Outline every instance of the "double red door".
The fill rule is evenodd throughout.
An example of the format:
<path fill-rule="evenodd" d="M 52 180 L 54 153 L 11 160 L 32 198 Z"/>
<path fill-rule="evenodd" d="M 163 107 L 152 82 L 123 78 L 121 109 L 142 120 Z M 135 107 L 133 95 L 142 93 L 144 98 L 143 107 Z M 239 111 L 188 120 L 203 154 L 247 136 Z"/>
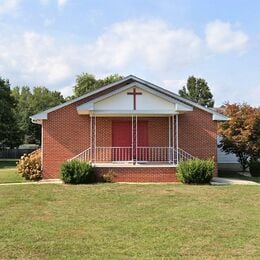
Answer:
<path fill-rule="evenodd" d="M 113 156 L 113 161 L 129 161 L 133 159 L 136 160 L 136 159 L 141 160 L 145 160 L 146 154 L 146 150 L 138 147 L 148 147 L 148 121 L 137 121 L 137 134 L 134 126 L 132 134 L 132 121 L 113 121 L 112 126 L 112 139 L 113 153 L 112 158 Z M 136 140 L 132 140 L 136 138 L 137 135 L 137 147 L 136 144 Z M 132 150 L 133 147 L 133 152 Z M 133 141 L 133 145 L 132 142 Z"/>

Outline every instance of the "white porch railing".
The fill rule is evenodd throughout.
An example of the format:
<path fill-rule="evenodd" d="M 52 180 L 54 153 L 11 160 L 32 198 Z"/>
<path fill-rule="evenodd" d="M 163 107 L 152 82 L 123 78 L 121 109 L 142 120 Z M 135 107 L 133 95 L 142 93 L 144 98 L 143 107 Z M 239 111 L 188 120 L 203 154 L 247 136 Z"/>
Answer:
<path fill-rule="evenodd" d="M 174 159 L 174 163 L 177 164 L 181 161 L 196 159 L 196 157 L 188 153 L 182 149 L 180 148 L 176 148 L 178 149 L 174 149 L 173 157 Z"/>
<path fill-rule="evenodd" d="M 123 161 L 132 161 L 133 156 L 132 151 L 132 147 L 96 147 L 96 149 L 94 149 L 94 158 L 93 158 L 95 162 L 104 162 Z"/>
<path fill-rule="evenodd" d="M 166 147 L 137 147 L 136 152 L 136 161 L 140 161 L 155 162 L 171 162 L 173 157 L 172 156 L 172 148 Z"/>
<path fill-rule="evenodd" d="M 91 156 L 92 158 L 91 153 L 91 148 L 89 148 L 85 150 L 79 154 L 70 159 L 69 160 L 69 161 L 73 160 L 86 161 L 91 161 Z"/>
<path fill-rule="evenodd" d="M 180 148 L 174 149 L 171 147 L 138 147 L 134 149 L 131 147 L 97 147 L 93 149 L 89 148 L 69 160 L 74 160 L 96 162 L 100 163 L 117 162 L 165 162 L 177 165 L 181 161 L 197 158 Z"/>

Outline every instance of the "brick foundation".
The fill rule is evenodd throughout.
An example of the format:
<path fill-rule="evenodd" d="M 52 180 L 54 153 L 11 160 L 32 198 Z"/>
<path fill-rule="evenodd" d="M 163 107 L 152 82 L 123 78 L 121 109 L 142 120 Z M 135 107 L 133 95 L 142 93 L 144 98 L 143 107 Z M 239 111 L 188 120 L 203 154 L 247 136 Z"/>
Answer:
<path fill-rule="evenodd" d="M 117 177 L 115 179 L 116 182 L 175 182 L 177 181 L 176 176 L 176 168 L 172 167 L 115 167 L 111 168 L 107 167 L 97 167 L 96 170 L 99 175 L 105 174 L 111 170 L 115 173 L 116 173 Z"/>

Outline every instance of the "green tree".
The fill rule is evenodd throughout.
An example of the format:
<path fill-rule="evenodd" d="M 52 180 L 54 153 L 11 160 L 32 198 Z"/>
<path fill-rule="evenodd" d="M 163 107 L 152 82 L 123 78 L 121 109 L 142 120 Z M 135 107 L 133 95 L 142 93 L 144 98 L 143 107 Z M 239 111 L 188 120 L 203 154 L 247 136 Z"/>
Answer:
<path fill-rule="evenodd" d="M 16 116 L 18 124 L 18 126 L 20 130 L 21 137 L 23 141 L 23 143 L 30 143 L 27 139 L 28 134 L 29 132 L 29 128 L 31 124 L 29 116 L 33 114 L 32 107 L 31 109 L 30 103 L 32 98 L 32 94 L 29 87 L 25 86 L 21 87 L 21 90 L 18 86 L 14 88 L 13 87 L 12 94 L 16 101 L 17 105 L 15 110 L 16 112 Z"/>
<path fill-rule="evenodd" d="M 214 103 L 213 96 L 211 92 L 207 82 L 205 80 L 201 78 L 197 78 L 193 76 L 190 76 L 187 81 L 187 83 L 180 91 L 179 89 L 179 94 L 181 97 L 188 98 L 194 101 L 203 106 L 208 107 L 213 107 Z"/>
<path fill-rule="evenodd" d="M 16 111 L 17 117 L 19 124 L 19 128 L 22 134 L 22 138 L 24 143 L 33 143 L 40 144 L 41 140 L 41 129 L 40 125 L 33 124 L 29 117 L 32 115 L 62 103 L 65 101 L 63 97 L 60 92 L 56 91 L 51 91 L 44 87 L 34 87 L 32 92 L 28 86 L 24 86 L 22 87 L 15 87 L 12 92 L 13 97 L 16 99 L 17 104 Z"/>
<path fill-rule="evenodd" d="M 227 103 L 224 107 L 224 113 L 231 119 L 219 125 L 219 133 L 222 138 L 221 139 L 219 147 L 227 153 L 233 153 L 237 156 L 240 163 L 244 171 L 247 169 L 249 161 L 250 160 L 260 157 L 260 108 L 256 108 L 252 107 L 247 104 L 231 104 Z"/>
<path fill-rule="evenodd" d="M 117 74 L 113 74 L 106 77 L 102 79 L 96 79 L 94 75 L 87 73 L 82 73 L 82 74 L 77 76 L 76 79 L 76 84 L 74 87 L 74 97 L 77 97 L 90 92 L 108 84 L 112 83 L 119 80 L 123 78 L 123 77 Z"/>
<path fill-rule="evenodd" d="M 9 147 L 12 148 L 19 145 L 21 142 L 19 130 L 15 114 L 16 102 L 14 98 L 11 94 L 11 90 L 9 81 L 4 79 L 0 78 L 0 147 L 3 148 Z"/>

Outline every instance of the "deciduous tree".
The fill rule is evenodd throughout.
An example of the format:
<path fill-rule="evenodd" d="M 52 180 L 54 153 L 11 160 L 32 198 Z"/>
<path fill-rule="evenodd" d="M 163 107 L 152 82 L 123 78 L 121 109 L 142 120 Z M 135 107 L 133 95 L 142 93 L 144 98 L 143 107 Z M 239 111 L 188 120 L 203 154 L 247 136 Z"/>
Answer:
<path fill-rule="evenodd" d="M 20 139 L 19 130 L 15 114 L 16 102 L 14 98 L 11 94 L 11 90 L 9 81 L 4 79 L 0 78 L 0 147 L 3 148 L 9 147 L 12 148 L 19 145 L 21 141 Z"/>
<path fill-rule="evenodd" d="M 224 113 L 231 119 L 219 125 L 219 133 L 221 137 L 220 146 L 225 153 L 233 153 L 237 156 L 240 163 L 244 171 L 248 166 L 249 160 L 251 159 L 260 158 L 260 108 L 254 108 L 247 104 L 230 104 L 228 103 L 224 105 Z"/>
<path fill-rule="evenodd" d="M 18 124 L 22 134 L 22 139 L 24 143 L 33 143 L 40 144 L 41 140 L 41 129 L 40 125 L 33 124 L 29 117 L 32 115 L 62 103 L 65 101 L 63 97 L 60 92 L 48 90 L 46 87 L 34 87 L 32 92 L 28 86 L 24 86 L 22 87 L 15 87 L 12 92 L 13 97 L 15 98 L 17 103 L 16 112 Z"/>
<path fill-rule="evenodd" d="M 112 83 L 119 80 L 123 78 L 123 77 L 117 74 L 113 74 L 106 77 L 102 79 L 96 79 L 94 75 L 87 73 L 82 73 L 82 74 L 77 76 L 76 79 L 76 84 L 74 87 L 74 93 L 75 97 L 77 97 L 90 92 L 108 84 Z"/>

